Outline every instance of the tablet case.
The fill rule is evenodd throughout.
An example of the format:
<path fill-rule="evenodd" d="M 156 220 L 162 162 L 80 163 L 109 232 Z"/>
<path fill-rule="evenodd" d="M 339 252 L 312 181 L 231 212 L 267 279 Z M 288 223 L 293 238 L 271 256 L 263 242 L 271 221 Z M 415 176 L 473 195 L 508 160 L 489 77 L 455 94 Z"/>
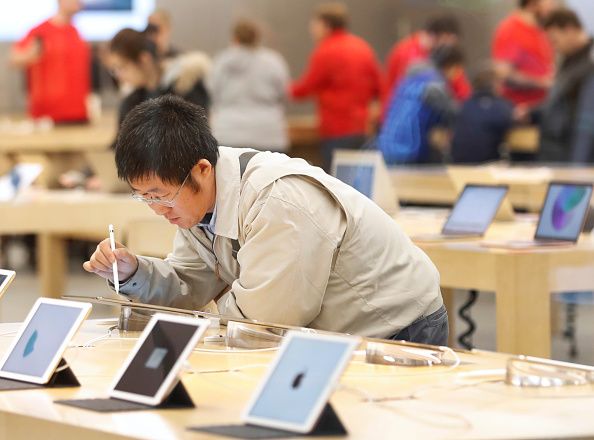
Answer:
<path fill-rule="evenodd" d="M 327 403 L 313 429 L 307 434 L 293 432 L 284 430 L 253 425 L 227 425 L 196 427 L 190 427 L 189 430 L 197 432 L 204 432 L 239 439 L 260 439 L 289 438 L 299 436 L 345 436 L 349 434 L 331 405 Z"/>
<path fill-rule="evenodd" d="M 156 406 L 152 406 L 144 404 L 113 398 L 72 399 L 56 400 L 55 403 L 62 404 L 88 410 L 99 412 L 112 412 L 135 411 L 157 409 L 175 409 L 194 408 L 195 406 L 190 396 L 180 380 L 177 385 L 162 403 Z"/>
<path fill-rule="evenodd" d="M 54 373 L 46 384 L 39 384 L 17 380 L 4 378 L 0 378 L 0 391 L 9 391 L 31 389 L 51 387 L 61 388 L 64 387 L 76 387 L 80 386 L 80 383 L 71 369 L 62 357 Z"/>

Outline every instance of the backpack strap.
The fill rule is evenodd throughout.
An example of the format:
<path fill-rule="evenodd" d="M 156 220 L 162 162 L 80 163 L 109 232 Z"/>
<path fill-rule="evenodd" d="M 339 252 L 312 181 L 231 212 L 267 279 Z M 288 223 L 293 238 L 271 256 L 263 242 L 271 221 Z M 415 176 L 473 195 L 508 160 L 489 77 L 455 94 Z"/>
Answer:
<path fill-rule="evenodd" d="M 240 171 L 240 179 L 242 178 L 245 172 L 250 161 L 255 155 L 259 153 L 259 151 L 255 151 L 251 152 L 242 153 L 239 157 Z M 240 249 L 240 244 L 238 240 L 231 240 L 232 244 L 232 254 L 235 259 L 237 259 L 237 255 Z"/>

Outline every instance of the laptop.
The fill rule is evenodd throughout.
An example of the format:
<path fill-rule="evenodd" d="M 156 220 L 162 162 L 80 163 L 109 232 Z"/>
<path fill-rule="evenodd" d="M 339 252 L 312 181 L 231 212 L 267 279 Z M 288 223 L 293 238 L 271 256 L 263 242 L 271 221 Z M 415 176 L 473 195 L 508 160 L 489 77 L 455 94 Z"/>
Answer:
<path fill-rule="evenodd" d="M 493 185 L 497 185 L 501 182 L 496 178 L 495 169 L 491 166 L 472 166 L 452 165 L 447 167 L 447 172 L 449 177 L 452 182 L 457 193 L 460 193 L 467 184 Z M 514 209 L 508 197 L 505 197 L 501 204 L 499 209 L 496 214 L 495 219 L 499 221 L 513 221 L 515 217 Z"/>
<path fill-rule="evenodd" d="M 157 406 L 164 401 L 179 382 L 179 375 L 184 363 L 188 358 L 208 327 L 209 321 L 204 319 L 156 313 L 151 319 L 140 336 L 136 344 L 114 379 L 109 392 L 109 396 L 114 398 L 152 406 Z"/>
<path fill-rule="evenodd" d="M 415 236 L 413 239 L 419 241 L 426 241 L 452 239 L 479 238 L 484 235 L 495 217 L 508 191 L 508 187 L 504 185 L 490 186 L 492 185 L 484 185 L 468 184 L 463 189 L 442 228 L 441 234 L 431 234 Z"/>
<path fill-rule="evenodd" d="M 592 193 L 592 184 L 582 183 L 550 182 L 543 207 L 540 214 L 534 238 L 533 240 L 514 240 L 503 242 L 484 242 L 483 245 L 490 247 L 517 248 L 527 248 L 543 246 L 564 246 L 573 244 L 577 242 L 585 224 L 586 216 L 589 210 Z"/>
<path fill-rule="evenodd" d="M 360 340 L 353 337 L 290 332 L 285 339 L 274 361 L 253 396 L 242 416 L 242 420 L 249 424 L 284 430 L 299 433 L 311 432 L 327 404 L 330 395 L 337 385 L 339 380 Z"/>
<path fill-rule="evenodd" d="M 16 275 L 16 272 L 10 270 L 0 269 L 0 298 L 3 296 L 14 279 Z"/>
<path fill-rule="evenodd" d="M 111 151 L 85 152 L 85 159 L 95 174 L 100 180 L 103 191 L 113 193 L 128 193 L 132 192 L 128 183 L 118 178 L 114 152 L 110 150 Z"/>
<path fill-rule="evenodd" d="M 397 214 L 399 207 L 398 198 L 384 161 L 383 156 L 380 151 L 374 150 L 335 150 L 331 168 L 331 175 L 341 181 L 351 186 L 373 201 L 385 211 L 390 214 Z"/>
<path fill-rule="evenodd" d="M 0 363 L 0 377 L 38 384 L 47 384 L 54 373 L 68 345 L 87 316 L 92 308 L 91 304 L 47 298 L 39 298 L 34 305 Z"/>

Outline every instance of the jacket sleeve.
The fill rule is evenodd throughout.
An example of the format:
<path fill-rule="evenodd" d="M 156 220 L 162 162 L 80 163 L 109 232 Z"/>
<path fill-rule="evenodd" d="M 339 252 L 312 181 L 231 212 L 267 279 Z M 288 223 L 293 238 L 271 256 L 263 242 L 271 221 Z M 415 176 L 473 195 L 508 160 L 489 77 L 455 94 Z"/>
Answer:
<path fill-rule="evenodd" d="M 580 93 L 576 115 L 572 148 L 571 153 L 571 162 L 584 163 L 591 162 L 594 158 L 594 73 L 589 75 L 588 79 L 584 82 Z"/>
<path fill-rule="evenodd" d="M 201 258 L 191 242 L 178 229 L 174 241 L 174 250 L 165 260 L 148 257 L 138 257 L 139 267 L 133 276 L 121 285 L 120 291 L 135 300 L 145 303 L 196 310 L 204 306 L 228 287 L 224 282 L 220 280 Z"/>
<path fill-rule="evenodd" d="M 292 83 L 290 90 L 291 96 L 294 98 L 304 98 L 313 94 L 320 90 L 325 84 L 328 78 L 328 67 L 323 54 L 320 50 L 317 50 L 311 57 L 305 72 L 301 78 Z"/>
<path fill-rule="evenodd" d="M 234 282 L 230 293 L 219 307 L 221 313 L 287 325 L 308 326 L 320 312 L 335 255 L 346 226 L 342 210 L 338 209 L 335 201 L 321 189 L 304 179 L 292 177 L 292 183 L 287 183 L 282 179 L 274 183 L 275 188 L 268 197 L 260 197 L 247 213 L 246 222 L 250 226 L 237 257 L 241 268 L 239 279 Z M 321 207 L 315 216 L 315 206 Z M 285 198 L 286 193 L 293 195 Z"/>

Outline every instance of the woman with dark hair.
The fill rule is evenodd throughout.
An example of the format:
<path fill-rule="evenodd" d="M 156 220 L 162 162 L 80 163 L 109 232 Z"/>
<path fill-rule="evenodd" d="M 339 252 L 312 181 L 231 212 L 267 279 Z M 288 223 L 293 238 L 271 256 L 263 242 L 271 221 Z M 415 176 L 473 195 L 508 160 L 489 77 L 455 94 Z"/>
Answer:
<path fill-rule="evenodd" d="M 203 80 L 210 66 L 210 62 L 206 55 L 196 52 L 185 54 L 169 60 L 165 63 L 161 63 L 157 53 L 157 46 L 143 33 L 127 28 L 117 33 L 110 43 L 109 48 L 111 69 L 124 88 L 133 90 L 122 100 L 119 112 L 119 122 L 122 123 L 127 113 L 137 105 L 146 100 L 168 93 L 173 93 L 208 110 L 210 102 Z"/>

